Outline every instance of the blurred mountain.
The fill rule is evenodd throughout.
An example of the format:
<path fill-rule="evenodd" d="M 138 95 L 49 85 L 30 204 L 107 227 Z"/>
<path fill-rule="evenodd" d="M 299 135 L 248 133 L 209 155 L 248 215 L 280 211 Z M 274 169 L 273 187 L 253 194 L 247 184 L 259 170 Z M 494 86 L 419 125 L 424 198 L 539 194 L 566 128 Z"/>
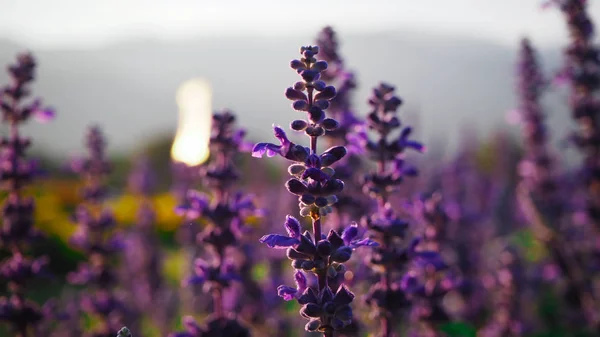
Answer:
<path fill-rule="evenodd" d="M 100 124 L 108 135 L 112 151 L 125 152 L 142 146 L 145 142 L 174 133 L 178 116 L 174 96 L 179 83 L 194 77 L 204 77 L 212 83 L 214 92 L 214 109 L 229 108 L 240 115 L 240 120 L 250 131 L 251 136 L 270 132 L 271 124 L 287 124 L 295 116 L 283 94 L 285 88 L 297 81 L 297 75 L 289 67 L 289 61 L 297 56 L 299 45 L 313 43 L 312 36 L 292 36 L 288 38 L 254 37 L 202 38 L 184 41 L 137 40 L 120 42 L 97 49 L 33 50 L 39 61 L 38 80 L 33 90 L 58 110 L 59 118 L 50 125 L 30 125 L 26 131 L 35 137 L 37 149 L 63 156 L 80 149 L 85 127 L 93 123 Z M 397 85 L 397 92 L 405 99 L 404 116 L 417 123 L 418 137 L 452 145 L 465 124 L 484 136 L 495 129 L 508 127 L 505 120 L 506 112 L 514 106 L 514 66 L 519 40 L 511 48 L 476 39 L 407 32 L 345 37 L 341 31 L 342 53 L 349 67 L 356 70 L 360 87 L 355 98 L 357 108 L 364 114 L 370 89 L 382 80 Z M 547 99 L 554 135 L 564 136 L 569 119 L 563 95 L 558 93 Z M 0 64 L 12 62 L 15 52 L 28 49 L 10 41 L 0 41 Z M 542 60 L 549 73 L 561 63 L 560 50 L 542 50 Z M 7 77 L 4 73 L 0 75 L 0 83 L 6 83 Z"/>

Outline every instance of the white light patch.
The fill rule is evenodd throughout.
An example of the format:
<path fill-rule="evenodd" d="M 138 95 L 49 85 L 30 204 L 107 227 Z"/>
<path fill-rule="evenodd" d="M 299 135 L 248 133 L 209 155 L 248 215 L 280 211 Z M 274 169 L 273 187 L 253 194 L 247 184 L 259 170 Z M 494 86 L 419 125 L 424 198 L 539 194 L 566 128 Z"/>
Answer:
<path fill-rule="evenodd" d="M 208 159 L 209 155 L 209 144 L 211 131 L 212 115 L 212 91 L 209 83 L 202 79 L 193 79 L 185 82 L 179 87 L 176 96 L 176 101 L 179 108 L 179 120 L 178 127 L 173 145 L 171 151 L 171 156 L 174 161 L 183 163 L 189 166 L 193 166 L 200 165 Z"/>

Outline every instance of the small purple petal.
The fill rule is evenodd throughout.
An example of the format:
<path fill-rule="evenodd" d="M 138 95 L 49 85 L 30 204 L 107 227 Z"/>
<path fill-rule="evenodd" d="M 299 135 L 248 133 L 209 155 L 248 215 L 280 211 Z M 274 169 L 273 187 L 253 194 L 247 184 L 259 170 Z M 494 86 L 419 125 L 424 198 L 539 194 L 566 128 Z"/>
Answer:
<path fill-rule="evenodd" d="M 307 286 L 307 280 L 305 276 L 302 272 L 298 270 L 295 274 L 295 280 L 297 287 L 297 293 L 302 293 L 306 290 Z"/>
<path fill-rule="evenodd" d="M 277 288 L 277 292 L 278 296 L 282 297 L 284 300 L 289 301 L 294 299 L 297 292 L 297 289 L 295 289 L 291 287 L 283 285 L 281 285 Z"/>
<path fill-rule="evenodd" d="M 349 227 L 345 228 L 345 229 L 342 234 L 342 238 L 344 242 L 345 245 L 350 245 L 350 243 L 358 234 L 358 226 L 354 221 Z"/>
<path fill-rule="evenodd" d="M 294 217 L 290 215 L 287 215 L 286 218 L 284 225 L 290 237 L 293 238 L 299 239 L 301 235 L 301 226 L 298 220 Z"/>
<path fill-rule="evenodd" d="M 379 243 L 370 239 L 360 239 L 362 240 L 357 240 L 350 243 L 349 246 L 352 248 L 363 247 L 361 246 L 374 247 L 379 246 Z"/>
<path fill-rule="evenodd" d="M 264 236 L 259 240 L 261 243 L 265 243 L 268 247 L 278 249 L 284 249 L 299 244 L 300 242 L 298 239 L 276 234 L 270 234 Z"/>

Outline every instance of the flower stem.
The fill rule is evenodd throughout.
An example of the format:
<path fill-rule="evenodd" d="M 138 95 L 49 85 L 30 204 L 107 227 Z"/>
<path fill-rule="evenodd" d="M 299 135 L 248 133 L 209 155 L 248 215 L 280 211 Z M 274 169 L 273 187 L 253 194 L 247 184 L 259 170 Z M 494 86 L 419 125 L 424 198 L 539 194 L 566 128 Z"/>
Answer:
<path fill-rule="evenodd" d="M 312 217 L 313 221 L 313 230 L 315 246 L 321 239 L 322 234 L 321 221 L 319 215 L 315 215 Z M 324 289 L 328 286 L 327 281 L 327 275 L 326 271 L 324 272 L 320 272 L 316 275 L 318 275 L 318 281 L 319 291 L 323 290 Z"/>

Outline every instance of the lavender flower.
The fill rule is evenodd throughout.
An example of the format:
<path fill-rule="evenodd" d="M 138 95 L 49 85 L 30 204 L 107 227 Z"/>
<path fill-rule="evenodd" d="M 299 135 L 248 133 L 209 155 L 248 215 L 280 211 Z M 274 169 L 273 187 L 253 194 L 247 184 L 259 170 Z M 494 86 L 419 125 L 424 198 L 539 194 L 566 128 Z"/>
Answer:
<path fill-rule="evenodd" d="M 30 93 L 28 86 L 34 80 L 36 63 L 32 55 L 25 53 L 18 55 L 16 63 L 7 68 L 12 83 L 0 89 L 0 108 L 2 112 L 2 120 L 9 128 L 9 135 L 0 139 L 0 178 L 3 188 L 7 195 L 3 205 L 2 226 L 0 230 L 0 247 L 10 251 L 11 256 L 0 262 L 0 274 L 7 282 L 12 295 L 8 298 L 4 297 L 0 298 L 0 319 L 8 324 L 18 336 L 25 337 L 32 334 L 32 329 L 42 320 L 42 313 L 36 305 L 27 299 L 27 284 L 32 280 L 42 275 L 48 259 L 44 257 L 33 259 L 25 256 L 27 250 L 40 235 L 34 228 L 34 200 L 22 191 L 31 181 L 36 172 L 35 163 L 26 159 L 26 150 L 31 144 L 31 140 L 21 135 L 20 127 L 33 117 L 46 121 L 55 116 L 52 109 L 43 107 L 39 98 L 29 102 L 25 101 Z"/>
<path fill-rule="evenodd" d="M 450 291 L 457 289 L 461 281 L 448 266 L 443 257 L 451 254 L 450 242 L 446 241 L 447 227 L 450 217 L 445 213 L 441 193 L 433 193 L 430 197 L 419 200 L 411 206 L 414 215 L 423 225 L 420 245 L 416 249 L 409 271 L 402 280 L 401 287 L 407 294 L 412 303 L 412 316 L 416 323 L 412 330 L 420 336 L 439 336 L 435 326 L 441 323 L 445 323 L 450 320 L 450 316 L 443 304 L 443 300 Z"/>
<path fill-rule="evenodd" d="M 303 132 L 310 138 L 310 147 L 306 147 L 290 142 L 281 127 L 274 127 L 275 135 L 280 144 L 258 143 L 253 147 L 253 156 L 258 157 L 279 155 L 293 162 L 287 171 L 294 177 L 286 182 L 287 191 L 298 196 L 301 217 L 311 217 L 313 232 L 303 231 L 300 222 L 289 214 L 284 224 L 288 235 L 269 234 L 262 237 L 259 241 L 272 248 L 287 250 L 287 255 L 296 271 L 295 275 L 296 287 L 282 286 L 278 287 L 278 295 L 287 300 L 295 299 L 303 306 L 299 313 L 309 321 L 304 328 L 308 331 L 319 331 L 326 337 L 332 337 L 335 330 L 340 330 L 352 322 L 352 311 L 350 304 L 355 296 L 342 283 L 334 294 L 327 280 L 345 270 L 344 263 L 350 259 L 354 249 L 361 246 L 373 246 L 377 243 L 367 239 L 358 239 L 358 230 L 356 225 L 348 226 L 341 235 L 332 229 L 327 236 L 322 234 L 322 219 L 333 211 L 332 207 L 337 201 L 337 196 L 344 188 L 344 182 L 333 177 L 335 171 L 330 166 L 343 158 L 346 154 L 346 148 L 342 146 L 335 146 L 317 155 L 317 139 L 340 126 L 337 120 L 326 117 L 325 111 L 336 94 L 335 88 L 320 80 L 322 74 L 328 67 L 328 62 L 317 60 L 316 56 L 319 52 L 318 46 L 307 46 L 300 49 L 302 59 L 291 61 L 291 67 L 302 77 L 302 81 L 296 83 L 285 91 L 286 97 L 293 101 L 292 107 L 296 110 L 307 113 L 307 119 L 294 120 L 290 125 L 294 131 Z M 312 272 L 318 279 L 316 288 L 310 287 L 303 271 Z"/>
<path fill-rule="evenodd" d="M 580 151 L 583 156 L 583 161 L 580 174 L 580 193 L 583 194 L 585 204 L 572 213 L 573 218 L 584 218 L 586 226 L 594 227 L 595 234 L 586 236 L 590 245 L 595 245 L 595 256 L 598 250 L 597 243 L 591 242 L 590 238 L 597 242 L 598 238 L 597 231 L 600 226 L 600 191 L 597 187 L 600 183 L 600 102 L 598 98 L 598 91 L 600 87 L 600 67 L 599 48 L 593 43 L 594 31 L 594 25 L 587 11 L 588 0 L 554 0 L 549 2 L 557 6 L 564 15 L 571 38 L 569 46 L 564 50 L 565 60 L 564 66 L 558 77 L 561 82 L 569 83 L 571 89 L 569 102 L 571 107 L 572 117 L 578 125 L 577 130 L 571 134 L 570 140 Z M 570 278 L 571 286 L 570 293 L 574 294 L 572 304 L 582 308 L 587 321 L 593 325 L 596 331 L 600 331 L 600 317 L 597 313 L 598 299 L 589 281 L 578 271 L 571 271 L 566 275 Z M 582 270 L 598 257 L 591 257 L 587 250 L 580 248 L 587 246 L 580 241 L 571 247 L 563 246 L 554 248 L 567 250 L 562 257 L 555 253 L 557 260 L 564 270 L 581 266 Z M 571 232 L 576 227 L 571 226 Z"/>
<path fill-rule="evenodd" d="M 103 205 L 107 195 L 106 178 L 111 169 L 105 155 L 106 141 L 99 127 L 91 127 L 86 136 L 86 146 L 89 152 L 89 156 L 83 160 L 75 162 L 73 169 L 82 177 L 84 184 L 82 191 L 83 203 L 78 206 L 72 219 L 77 225 L 77 229 L 71 238 L 71 244 L 86 253 L 88 260 L 78 266 L 78 270 L 68 275 L 68 281 L 73 284 L 88 286 L 88 291 L 83 295 L 80 305 L 85 312 L 92 313 L 99 316 L 102 323 L 100 328 L 96 331 L 91 333 L 91 336 L 109 336 L 117 328 L 113 325 L 122 324 L 111 319 L 116 316 L 120 317 L 126 313 L 127 309 L 114 292 L 114 287 L 118 281 L 113 261 L 123 248 L 122 239 L 114 233 L 116 222 L 110 210 Z"/>
<path fill-rule="evenodd" d="M 537 197 L 542 199 L 549 209 L 554 211 L 553 215 L 557 215 L 561 205 L 560 201 L 556 198 L 557 185 L 552 172 L 553 160 L 549 152 L 547 144 L 547 131 L 545 127 L 543 109 L 539 101 L 545 87 L 546 83 L 540 70 L 535 52 L 529 40 L 523 39 L 521 43 L 521 48 L 518 66 L 518 83 L 519 105 L 518 112 L 520 113 L 525 147 L 525 156 L 519 164 L 519 172 L 528 189 L 534 191 Z"/>
<path fill-rule="evenodd" d="M 394 87 L 383 83 L 373 90 L 369 103 L 372 109 L 367 118 L 367 128 L 376 132 L 377 140 L 371 140 L 365 127 L 360 128 L 352 139 L 352 146 L 358 152 L 364 153 L 377 162 L 377 171 L 364 175 L 364 192 L 377 201 L 376 209 L 373 213 L 363 218 L 363 222 L 371 231 L 374 238 L 380 245 L 375 249 L 370 261 L 380 280 L 372 286 L 365 302 L 373 308 L 373 315 L 379 318 L 381 325 L 378 337 L 392 337 L 394 327 L 392 320 L 408 303 L 404 292 L 397 283 L 400 279 L 398 273 L 402 273 L 410 260 L 418 254 L 415 249 L 419 239 L 413 239 L 408 245 L 402 244 L 407 234 L 408 223 L 399 217 L 389 200 L 391 193 L 401 184 L 405 177 L 411 177 L 417 175 L 417 170 L 406 163 L 405 154 L 407 150 L 425 151 L 424 145 L 409 138 L 412 131 L 410 127 L 402 127 L 399 119 L 396 115 L 398 107 L 402 104 L 402 100 L 394 95 Z"/>
<path fill-rule="evenodd" d="M 236 317 L 231 318 L 225 311 L 223 293 L 231 287 L 232 283 L 242 281 L 236 262 L 227 259 L 229 249 L 239 248 L 241 238 L 245 231 L 247 217 L 260 214 L 260 210 L 256 208 L 252 196 L 231 190 L 240 177 L 236 167 L 235 158 L 240 152 L 245 151 L 248 147 L 244 140 L 245 131 L 235 128 L 235 116 L 229 111 L 213 114 L 213 124 L 210 142 L 211 152 L 217 155 L 208 167 L 201 172 L 206 184 L 213 192 L 212 201 L 209 196 L 194 190 L 188 191 L 185 203 L 177 208 L 177 213 L 185 216 L 190 220 L 201 219 L 207 222 L 207 226 L 197 237 L 197 242 L 210 249 L 207 258 L 197 258 L 195 262 L 195 275 L 186 280 L 186 285 L 203 285 L 204 289 L 213 296 L 213 314 L 207 321 L 205 326 L 201 327 L 190 318 L 184 318 L 185 332 L 175 333 L 170 336 L 201 336 L 205 337 L 230 336 L 246 337 L 251 333 Z"/>
<path fill-rule="evenodd" d="M 584 156 L 584 161 L 582 169 L 587 198 L 586 211 L 591 223 L 600 229 L 600 191 L 596 187 L 600 182 L 600 162 L 599 158 L 600 150 L 600 102 L 596 96 L 600 87 L 600 60 L 598 56 L 599 50 L 593 43 L 594 25 L 587 12 L 587 0 L 555 0 L 551 2 L 556 4 L 564 14 L 571 37 L 571 43 L 565 50 L 565 65 L 560 76 L 571 85 L 570 103 L 572 111 L 572 117 L 578 124 L 578 129 L 571 137 L 572 141 L 580 150 Z"/>
<path fill-rule="evenodd" d="M 134 168 L 129 177 L 129 190 L 135 194 L 139 203 L 136 222 L 132 231 L 125 240 L 124 255 L 125 264 L 121 281 L 128 286 L 131 295 L 128 301 L 136 307 L 136 313 L 141 314 L 156 301 L 163 300 L 162 296 L 166 295 L 163 288 L 164 282 L 161 272 L 162 267 L 160 241 L 156 232 L 156 215 L 151 198 L 156 180 L 148 159 L 143 157 L 136 160 Z M 149 313 L 154 321 L 160 324 L 161 330 L 166 331 L 169 313 L 162 306 Z"/>

